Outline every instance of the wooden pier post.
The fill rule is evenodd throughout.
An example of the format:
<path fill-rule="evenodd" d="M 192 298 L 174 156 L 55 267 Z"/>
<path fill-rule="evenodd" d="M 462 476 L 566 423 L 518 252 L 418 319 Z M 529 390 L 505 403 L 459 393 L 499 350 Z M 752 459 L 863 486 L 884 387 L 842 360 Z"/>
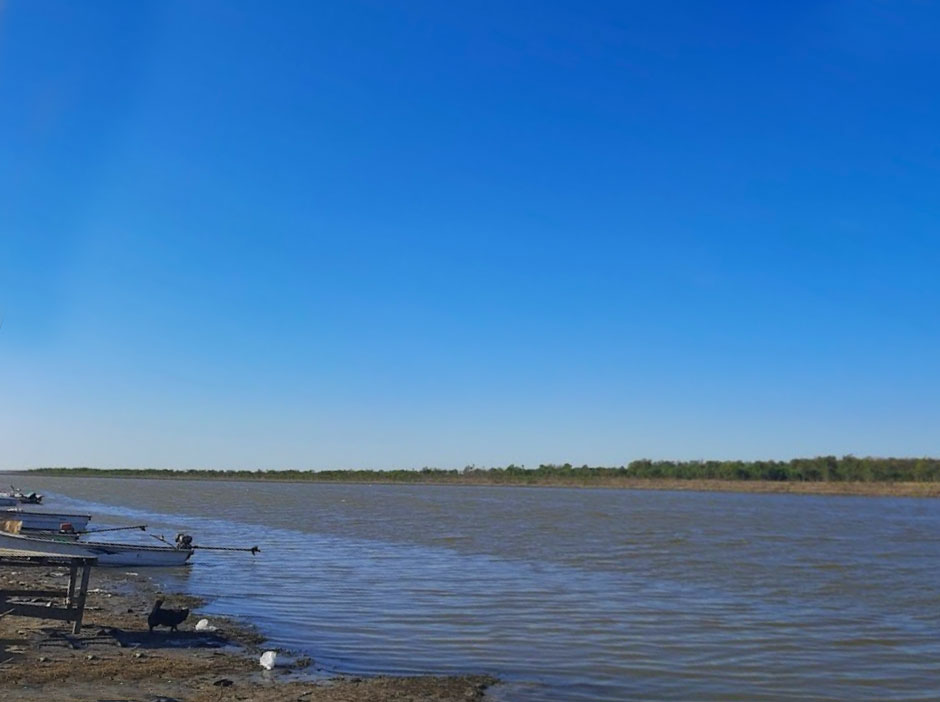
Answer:
<path fill-rule="evenodd" d="M 71 608 L 74 603 L 75 589 L 77 578 L 78 567 L 76 562 L 72 561 L 69 566 L 69 581 L 66 599 L 66 604 L 67 608 Z"/>
<path fill-rule="evenodd" d="M 77 610 L 75 614 L 72 633 L 76 635 L 80 633 L 87 594 L 89 578 L 92 565 L 88 560 L 82 561 L 82 573 L 80 586 L 76 606 Z"/>

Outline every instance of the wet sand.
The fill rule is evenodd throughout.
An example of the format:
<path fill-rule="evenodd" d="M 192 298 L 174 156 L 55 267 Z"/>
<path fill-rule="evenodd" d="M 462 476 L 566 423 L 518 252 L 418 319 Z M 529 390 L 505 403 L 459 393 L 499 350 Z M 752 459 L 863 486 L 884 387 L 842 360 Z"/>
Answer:
<path fill-rule="evenodd" d="M 82 632 L 71 636 L 71 626 L 62 622 L 0 615 L 0 697 L 21 702 L 47 702 L 52 699 L 73 702 L 172 702 L 220 702 L 224 700 L 358 702 L 386 700 L 408 700 L 432 702 L 484 700 L 486 688 L 496 681 L 486 676 L 357 678 L 331 675 L 317 669 L 315 661 L 304 658 L 289 660 L 290 665 L 265 672 L 257 660 L 265 649 L 264 638 L 245 623 L 213 616 L 207 617 L 216 630 L 207 633 L 193 630 L 200 617 L 198 599 L 166 593 L 166 608 L 190 607 L 193 611 L 176 633 L 161 628 L 149 634 L 146 618 L 159 591 L 145 575 L 132 575 L 121 569 L 95 568 L 92 573 Z M 2 567 L 0 571 L 0 589 L 64 590 L 69 576 L 64 569 Z"/>

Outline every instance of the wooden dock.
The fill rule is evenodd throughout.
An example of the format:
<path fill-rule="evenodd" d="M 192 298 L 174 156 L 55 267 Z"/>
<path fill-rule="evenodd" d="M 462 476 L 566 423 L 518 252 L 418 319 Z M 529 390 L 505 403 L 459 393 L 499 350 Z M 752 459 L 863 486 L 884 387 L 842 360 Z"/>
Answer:
<path fill-rule="evenodd" d="M 4 589 L 0 590 L 0 617 L 8 615 L 60 620 L 73 623 L 72 634 L 80 634 L 91 568 L 98 560 L 93 557 L 83 557 L 64 555 L 40 551 L 0 548 L 0 567 L 67 567 L 69 571 L 69 582 L 67 592 L 40 590 L 18 590 Z M 64 595 L 65 607 L 46 606 L 10 601 L 10 599 L 44 597 L 56 598 Z"/>

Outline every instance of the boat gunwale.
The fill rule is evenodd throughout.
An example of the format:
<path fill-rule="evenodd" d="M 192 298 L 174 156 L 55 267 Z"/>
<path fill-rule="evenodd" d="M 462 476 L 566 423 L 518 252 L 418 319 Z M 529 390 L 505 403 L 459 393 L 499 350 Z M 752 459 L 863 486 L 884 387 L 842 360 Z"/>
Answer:
<path fill-rule="evenodd" d="M 25 510 L 14 506 L 4 507 L 0 504 L 0 513 L 4 514 L 9 513 L 48 516 L 62 516 L 83 518 L 89 520 L 93 519 L 92 515 L 73 513 L 69 513 L 50 511 Z"/>

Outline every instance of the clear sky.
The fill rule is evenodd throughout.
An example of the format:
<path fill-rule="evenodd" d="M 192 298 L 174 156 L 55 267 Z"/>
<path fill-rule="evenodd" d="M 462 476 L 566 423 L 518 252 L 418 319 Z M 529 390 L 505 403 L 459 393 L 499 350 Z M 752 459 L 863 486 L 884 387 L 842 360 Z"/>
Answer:
<path fill-rule="evenodd" d="M 927 2 L 417 2 L 93 2 L 9 0 L 0 9 L 0 466 L 387 468 L 553 462 L 620 464 L 635 458 L 783 458 L 814 454 L 940 455 L 940 4 Z"/>

